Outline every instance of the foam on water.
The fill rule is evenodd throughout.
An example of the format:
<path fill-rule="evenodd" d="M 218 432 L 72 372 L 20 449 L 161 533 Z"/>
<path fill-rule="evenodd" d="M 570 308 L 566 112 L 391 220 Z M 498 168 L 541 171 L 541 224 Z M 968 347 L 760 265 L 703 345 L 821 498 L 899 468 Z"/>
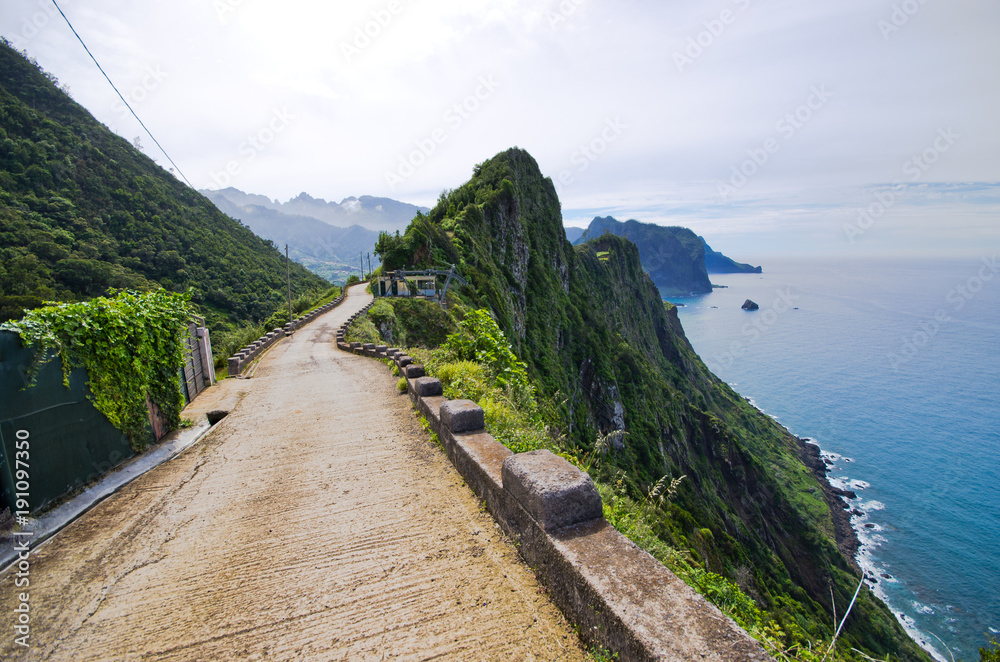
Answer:
<path fill-rule="evenodd" d="M 765 264 L 765 274 L 713 275 L 729 288 L 691 300 L 679 314 L 689 340 L 711 369 L 755 406 L 819 447 L 833 486 L 859 494 L 848 502 L 861 546 L 857 559 L 876 595 L 886 602 L 908 633 L 938 660 L 947 660 L 938 650 L 953 650 L 956 658 L 975 659 L 987 633 L 1000 631 L 1000 596 L 981 587 L 1000 585 L 1000 523 L 1000 464 L 983 460 L 1000 453 L 1000 351 L 1000 278 L 986 287 L 959 310 L 952 309 L 950 295 L 978 269 L 978 260 L 952 263 L 878 264 Z M 950 318 L 918 352 L 892 371 L 891 357 L 898 356 L 919 325 L 943 309 Z M 740 310 L 743 300 L 772 301 L 776 287 L 798 296 L 797 309 L 767 318 Z M 761 328 L 749 326 L 755 320 L 778 320 Z M 937 634 L 948 641 L 935 644 Z"/>

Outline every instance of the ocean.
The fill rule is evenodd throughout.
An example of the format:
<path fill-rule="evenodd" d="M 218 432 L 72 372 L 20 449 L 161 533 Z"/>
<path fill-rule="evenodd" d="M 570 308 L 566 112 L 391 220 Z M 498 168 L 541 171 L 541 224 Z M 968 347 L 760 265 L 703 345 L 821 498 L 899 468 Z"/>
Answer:
<path fill-rule="evenodd" d="M 978 647 L 1000 631 L 1000 266 L 992 252 L 985 257 L 950 261 L 837 261 L 821 259 L 764 263 L 764 274 L 712 274 L 712 284 L 728 286 L 707 295 L 669 299 L 684 306 L 677 311 L 689 340 L 712 371 L 797 436 L 813 439 L 832 463 L 830 481 L 858 492 L 852 507 L 864 514 L 853 519 L 863 545 L 858 557 L 863 568 L 879 579 L 874 589 L 916 639 L 942 659 L 978 660 Z M 740 309 L 747 298 L 761 307 L 752 313 Z"/>

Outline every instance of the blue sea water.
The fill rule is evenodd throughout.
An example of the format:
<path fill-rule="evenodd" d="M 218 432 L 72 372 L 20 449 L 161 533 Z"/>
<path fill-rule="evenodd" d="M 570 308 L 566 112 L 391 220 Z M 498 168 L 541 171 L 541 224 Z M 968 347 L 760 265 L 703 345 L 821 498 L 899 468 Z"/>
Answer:
<path fill-rule="evenodd" d="M 915 638 L 936 649 L 939 659 L 949 659 L 946 645 L 957 659 L 978 660 L 978 648 L 1000 629 L 1000 269 L 992 252 L 984 258 L 948 261 L 789 261 L 764 264 L 764 274 L 712 275 L 712 283 L 729 286 L 707 295 L 678 299 L 680 320 L 694 348 L 715 373 L 798 436 L 814 439 L 832 462 L 830 478 L 857 491 L 855 524 L 863 545 L 858 561 L 879 580 L 873 587 Z M 748 297 L 760 305 L 758 312 L 740 310 Z"/>

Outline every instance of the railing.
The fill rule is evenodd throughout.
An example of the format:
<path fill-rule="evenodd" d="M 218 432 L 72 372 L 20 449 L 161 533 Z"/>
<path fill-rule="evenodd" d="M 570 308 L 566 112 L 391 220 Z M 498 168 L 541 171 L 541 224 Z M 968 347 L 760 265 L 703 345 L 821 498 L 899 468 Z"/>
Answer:
<path fill-rule="evenodd" d="M 425 370 L 397 348 L 371 343 L 345 342 L 347 327 L 366 310 L 362 310 L 337 330 L 337 347 L 369 358 L 391 358 L 407 381 L 407 391 L 415 407 L 423 414 L 457 470 L 515 544 L 553 599 L 588 644 L 617 653 L 621 660 L 668 660 L 705 659 L 730 661 L 773 660 L 757 641 L 649 554 L 640 549 L 603 518 L 602 500 L 588 474 L 548 450 L 515 454 L 484 431 L 484 411 L 471 400 L 446 400 L 440 380 L 425 376 Z"/>
<path fill-rule="evenodd" d="M 310 322 L 318 316 L 337 306 L 346 298 L 346 294 L 342 294 L 325 305 L 313 310 L 299 318 L 294 319 L 281 328 L 276 328 L 241 349 L 228 359 L 228 373 L 230 377 L 237 377 L 260 355 L 279 340 L 292 333 L 302 326 Z"/>

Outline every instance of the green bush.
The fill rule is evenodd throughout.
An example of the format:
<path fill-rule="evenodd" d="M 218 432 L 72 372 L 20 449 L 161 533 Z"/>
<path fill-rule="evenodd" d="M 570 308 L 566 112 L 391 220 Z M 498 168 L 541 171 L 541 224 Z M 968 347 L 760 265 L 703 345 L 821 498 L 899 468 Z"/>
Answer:
<path fill-rule="evenodd" d="M 994 638 L 990 638 L 989 641 L 990 645 L 989 648 L 983 647 L 979 647 L 980 658 L 980 662 L 1000 662 L 1000 643 Z"/>
<path fill-rule="evenodd" d="M 436 368 L 435 373 L 442 383 L 445 397 L 452 399 L 467 399 L 479 402 L 490 390 L 485 369 L 480 364 L 470 361 L 459 361 L 443 364 Z"/>
<path fill-rule="evenodd" d="M 434 348 L 443 344 L 449 334 L 457 330 L 456 324 L 446 311 L 435 301 L 416 299 L 392 299 L 391 304 L 395 314 L 395 326 L 393 344 L 410 347 Z"/>
<path fill-rule="evenodd" d="M 376 328 L 368 316 L 364 315 L 355 320 L 348 328 L 345 334 L 345 341 L 349 343 L 354 342 L 381 344 L 381 338 Z"/>
<path fill-rule="evenodd" d="M 263 325 L 248 324 L 229 330 L 219 331 L 211 335 L 214 363 L 216 368 L 223 368 L 227 366 L 227 360 L 242 348 L 255 341 L 274 327 Z"/>
<path fill-rule="evenodd" d="M 482 365 L 488 372 L 490 377 L 501 387 L 510 386 L 517 390 L 531 390 L 526 365 L 518 359 L 512 350 L 504 334 L 486 309 L 470 311 L 459 324 L 460 330 L 456 333 L 449 335 L 442 348 L 445 352 L 449 352 L 458 360 L 473 361 Z"/>
<path fill-rule="evenodd" d="M 527 412 L 519 409 L 505 395 L 496 392 L 478 401 L 484 411 L 486 430 L 498 441 L 515 453 L 519 453 L 547 448 L 554 449 L 554 444 L 543 426 Z"/>
<path fill-rule="evenodd" d="M 381 337 L 381 340 L 388 344 L 393 344 L 398 342 L 399 333 L 397 329 L 397 320 L 393 306 L 384 299 L 377 299 L 367 313 L 367 317 L 369 318 Z"/>

